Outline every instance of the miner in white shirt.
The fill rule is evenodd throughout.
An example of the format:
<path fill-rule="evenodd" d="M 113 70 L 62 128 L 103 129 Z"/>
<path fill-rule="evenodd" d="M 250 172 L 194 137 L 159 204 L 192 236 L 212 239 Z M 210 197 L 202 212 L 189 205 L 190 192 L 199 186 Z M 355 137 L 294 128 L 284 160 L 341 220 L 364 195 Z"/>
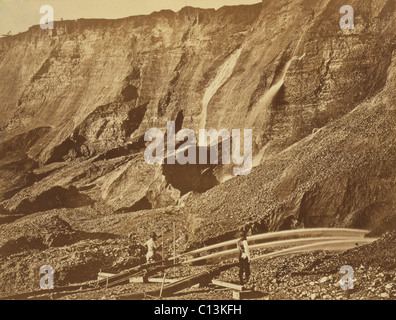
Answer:
<path fill-rule="evenodd" d="M 156 242 L 157 236 L 155 232 L 153 232 L 150 234 L 151 238 L 145 243 L 146 248 L 147 246 L 147 251 L 146 258 L 147 264 L 152 263 L 154 263 L 156 259 L 156 251 L 159 246 L 158 246 Z"/>

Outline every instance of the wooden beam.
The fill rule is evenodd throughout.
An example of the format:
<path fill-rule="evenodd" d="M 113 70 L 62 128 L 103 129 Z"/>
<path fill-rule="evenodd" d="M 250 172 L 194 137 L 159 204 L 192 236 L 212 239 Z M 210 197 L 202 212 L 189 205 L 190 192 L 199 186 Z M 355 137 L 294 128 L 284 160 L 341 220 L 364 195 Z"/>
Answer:
<path fill-rule="evenodd" d="M 129 283 L 144 283 L 144 277 L 131 277 L 133 278 L 129 278 Z"/>
<path fill-rule="evenodd" d="M 217 286 L 231 289 L 239 291 L 243 291 L 244 287 L 241 285 L 239 285 L 222 281 L 213 279 L 211 283 Z"/>
<path fill-rule="evenodd" d="M 241 300 L 246 299 L 250 297 L 251 297 L 253 292 L 251 290 L 248 290 L 244 291 L 233 291 L 233 299 L 236 300 Z"/>
<path fill-rule="evenodd" d="M 130 283 L 144 283 L 144 278 L 142 277 L 132 277 L 128 279 Z M 116 274 L 114 274 L 101 272 L 101 273 L 98 274 L 98 280 L 100 280 L 112 277 Z M 152 283 L 162 283 L 164 279 L 160 278 L 153 278 L 151 277 L 147 279 L 147 282 Z M 177 278 L 175 279 L 165 279 L 165 283 L 174 283 L 178 281 L 182 280 L 182 278 Z"/>
<path fill-rule="evenodd" d="M 164 280 L 166 284 L 167 283 L 174 283 L 181 280 L 180 278 L 178 279 L 164 279 L 166 280 L 159 278 L 148 278 L 147 281 L 149 283 L 162 283 Z M 143 283 L 144 281 L 143 277 L 132 277 L 134 278 L 130 278 L 129 281 L 131 283 Z"/>
<path fill-rule="evenodd" d="M 115 276 L 115 274 L 109 273 L 100 272 L 99 274 L 98 272 L 98 280 L 101 280 L 109 278 Z"/>

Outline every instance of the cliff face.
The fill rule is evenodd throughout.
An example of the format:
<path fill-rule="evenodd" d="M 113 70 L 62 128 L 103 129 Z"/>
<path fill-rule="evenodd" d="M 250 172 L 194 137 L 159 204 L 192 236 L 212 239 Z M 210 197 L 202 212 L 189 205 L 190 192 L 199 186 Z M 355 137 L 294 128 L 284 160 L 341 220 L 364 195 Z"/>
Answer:
<path fill-rule="evenodd" d="M 42 179 L 32 172 L 27 173 L 23 168 L 7 160 L 19 156 L 32 159 L 32 166 L 41 166 L 46 173 L 45 165 L 72 161 L 66 166 L 75 168 L 74 160 L 87 160 L 83 166 L 87 171 L 92 165 L 92 159 L 96 156 L 116 163 L 109 171 L 101 169 L 92 179 L 99 178 L 107 173 L 106 183 L 95 183 L 94 197 L 112 202 L 119 194 L 117 189 L 128 195 L 128 199 L 117 203 L 116 207 L 129 207 L 147 195 L 149 186 L 156 180 L 158 192 L 162 191 L 161 173 L 155 168 L 147 166 L 141 158 L 134 162 L 129 162 L 144 146 L 141 137 L 148 128 L 161 127 L 169 120 L 175 120 L 178 113 L 186 119 L 197 118 L 201 112 L 200 103 L 197 99 L 216 69 L 243 40 L 248 29 L 260 13 L 260 5 L 241 8 L 225 8 L 218 11 L 187 8 L 178 13 L 164 11 L 147 17 L 136 17 L 115 21 L 95 21 L 59 22 L 52 34 L 33 26 L 28 32 L 1 41 L 2 121 L 2 148 L 9 153 L 3 157 L 5 163 L 2 186 L 4 194 L 25 187 L 35 182 L 43 184 Z M 56 185 L 68 186 L 76 170 L 72 169 L 65 173 L 66 182 L 61 178 L 51 179 Z M 140 174 L 141 186 L 129 180 Z M 19 180 L 5 187 L 10 175 Z M 170 199 L 173 204 L 178 196 L 171 191 Z M 98 167 L 109 167 L 103 162 L 99 162 Z M 32 136 L 36 140 L 31 143 L 26 143 Z M 53 187 L 45 183 L 44 189 Z M 81 178 L 74 182 L 80 185 Z"/>
<path fill-rule="evenodd" d="M 62 208 L 103 205 L 114 213 L 178 206 L 191 223 L 188 227 L 199 239 L 216 237 L 237 228 L 243 223 L 263 224 L 272 229 L 278 228 L 286 216 L 293 214 L 307 226 L 356 226 L 374 229 L 394 215 L 396 179 L 395 133 L 396 12 L 394 0 L 350 1 L 355 10 L 355 30 L 343 31 L 339 27 L 341 1 L 268 1 L 252 6 L 226 7 L 216 11 L 186 8 L 178 13 L 167 11 L 119 20 L 85 20 L 56 22 L 53 32 L 43 31 L 37 26 L 24 33 L 0 40 L 0 135 L 0 200 L 2 213 L 13 216 Z M 254 171 L 248 176 L 228 180 L 227 169 L 219 166 L 149 166 L 143 160 L 144 132 L 153 127 L 164 129 L 169 120 L 175 120 L 177 128 L 253 129 Z"/>

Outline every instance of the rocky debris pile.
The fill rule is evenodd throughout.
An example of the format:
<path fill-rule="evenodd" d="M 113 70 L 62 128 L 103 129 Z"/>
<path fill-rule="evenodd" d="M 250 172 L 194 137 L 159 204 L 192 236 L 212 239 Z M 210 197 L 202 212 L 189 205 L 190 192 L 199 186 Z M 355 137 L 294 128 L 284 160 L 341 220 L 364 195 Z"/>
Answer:
<path fill-rule="evenodd" d="M 364 267 L 361 269 L 370 268 L 379 268 L 387 272 L 391 272 L 396 270 L 396 232 L 388 232 L 378 240 L 368 245 L 358 247 L 336 255 L 324 259 L 323 263 L 315 266 L 313 270 L 317 272 L 332 271 L 338 269 L 338 265 L 350 265 L 356 268 Z"/>
<path fill-rule="evenodd" d="M 162 235 L 164 235 L 164 250 L 165 258 L 173 257 L 173 225 L 175 222 L 176 244 L 176 250 L 177 254 L 184 252 L 190 235 L 189 225 L 186 221 L 186 217 L 181 213 L 180 209 L 174 206 L 150 210 L 144 210 L 137 212 L 114 214 L 106 207 L 99 207 L 95 205 L 95 209 L 89 208 L 77 208 L 72 211 L 66 210 L 61 210 L 61 217 L 65 220 L 76 230 L 91 233 L 104 233 L 124 237 L 132 237 L 137 243 L 144 244 L 149 238 L 150 232 L 156 232 L 158 238 L 156 242 L 162 246 Z M 162 248 L 158 251 L 162 255 Z"/>
<path fill-rule="evenodd" d="M 23 197 L 18 193 L 14 198 L 19 198 L 18 200 L 12 199 L 9 201 L 5 201 L 5 209 L 9 211 L 10 214 L 29 214 L 38 212 L 42 212 L 57 208 L 72 208 L 92 205 L 94 202 L 88 195 L 81 194 L 75 186 L 70 186 L 68 189 L 60 186 L 54 186 L 49 189 L 36 194 L 37 190 L 32 194 L 28 194 Z"/>
<path fill-rule="evenodd" d="M 0 225 L 1 234 L 0 239 L 0 255 L 5 256 L 16 253 L 36 249 L 44 249 L 52 247 L 58 247 L 67 245 L 73 243 L 76 239 L 82 235 L 77 232 L 65 221 L 55 214 L 48 213 L 46 214 L 40 214 L 33 216 L 29 219 L 24 217 L 12 223 Z"/>
<path fill-rule="evenodd" d="M 25 217 L 13 224 L 0 226 L 3 244 L 0 251 L 0 261 L 1 267 L 0 286 L 2 295 L 29 290 L 38 290 L 40 277 L 39 272 L 41 266 L 48 265 L 55 270 L 55 286 L 61 286 L 93 280 L 97 279 L 97 274 L 101 271 L 117 273 L 145 262 L 145 248 L 138 242 L 132 238 L 124 237 L 103 233 L 89 233 L 72 229 L 70 225 L 55 214 L 50 214 Z"/>
<path fill-rule="evenodd" d="M 52 248 L 45 250 L 32 250 L 5 257 L 0 257 L 1 269 L 0 284 L 2 295 L 5 295 L 13 293 L 40 289 L 39 284 L 40 278 L 39 271 L 41 266 L 48 265 L 54 269 L 54 278 L 55 286 L 61 286 L 95 280 L 99 271 L 117 273 L 145 262 L 144 253 L 144 249 L 140 245 L 132 244 L 126 240 L 114 239 L 105 241 L 95 240 L 86 240 L 66 247 Z"/>

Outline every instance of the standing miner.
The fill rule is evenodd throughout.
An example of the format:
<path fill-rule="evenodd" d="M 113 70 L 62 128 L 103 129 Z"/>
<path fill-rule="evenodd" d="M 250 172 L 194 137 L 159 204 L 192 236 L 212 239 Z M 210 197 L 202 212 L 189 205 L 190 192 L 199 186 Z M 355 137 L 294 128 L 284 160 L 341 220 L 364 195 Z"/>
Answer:
<path fill-rule="evenodd" d="M 159 247 L 156 242 L 157 238 L 157 236 L 155 232 L 152 232 L 150 235 L 151 238 L 145 243 L 145 245 L 147 248 L 147 252 L 146 256 L 147 264 L 152 263 L 154 263 L 156 260 L 156 251 Z"/>
<path fill-rule="evenodd" d="M 239 272 L 240 284 L 243 285 L 244 283 L 243 275 L 245 274 L 246 278 L 246 282 L 248 282 L 250 277 L 250 259 L 251 261 L 250 254 L 247 239 L 247 235 L 246 231 L 241 231 L 240 233 L 240 237 L 237 243 L 237 247 L 239 252 Z"/>

